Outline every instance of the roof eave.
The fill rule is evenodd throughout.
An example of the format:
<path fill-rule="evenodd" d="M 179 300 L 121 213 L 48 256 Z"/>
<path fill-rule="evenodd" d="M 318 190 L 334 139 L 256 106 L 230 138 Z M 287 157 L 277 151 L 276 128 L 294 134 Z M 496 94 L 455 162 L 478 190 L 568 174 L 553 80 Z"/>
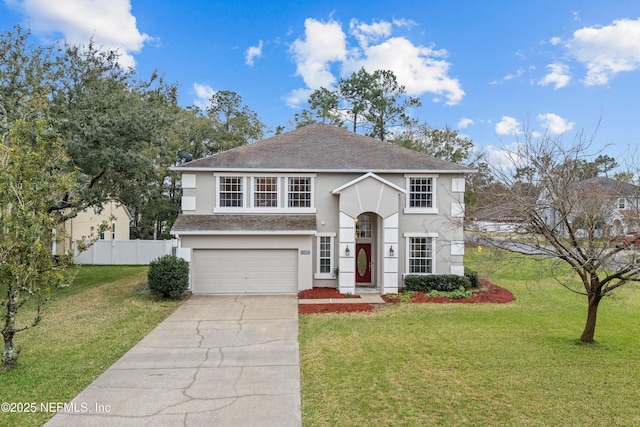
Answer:
<path fill-rule="evenodd" d="M 368 173 L 370 172 L 378 174 L 385 173 L 399 173 L 403 174 L 410 173 L 431 173 L 464 174 L 470 174 L 477 173 L 477 170 L 469 169 L 456 170 L 438 169 L 350 169 L 314 169 L 298 168 L 294 169 L 286 168 L 224 168 L 202 167 L 171 167 L 170 171 L 189 172 L 250 172 L 254 173 L 259 172 L 301 173 Z"/>
<path fill-rule="evenodd" d="M 213 235 L 314 235 L 318 232 L 315 230 L 171 230 L 170 234 L 176 236 Z"/>

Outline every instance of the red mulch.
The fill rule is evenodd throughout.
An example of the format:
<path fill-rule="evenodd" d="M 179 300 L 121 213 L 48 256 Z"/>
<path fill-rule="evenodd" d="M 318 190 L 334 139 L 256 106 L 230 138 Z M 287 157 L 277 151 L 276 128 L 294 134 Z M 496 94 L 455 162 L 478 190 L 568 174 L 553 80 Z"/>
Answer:
<path fill-rule="evenodd" d="M 423 292 L 416 292 L 410 303 L 460 303 L 464 304 L 483 303 L 487 303 L 502 304 L 511 302 L 515 300 L 514 295 L 509 291 L 493 284 L 481 278 L 480 283 L 480 289 L 470 298 L 456 299 L 452 299 L 444 297 L 425 297 Z M 369 304 L 309 304 L 299 305 L 299 314 L 338 312 L 367 312 L 373 310 L 373 306 Z M 309 290 L 301 291 L 298 295 L 300 299 L 341 298 L 349 297 L 340 293 L 336 288 L 314 288 Z M 399 303 L 399 299 L 392 299 L 382 294 L 383 300 L 387 303 Z M 357 295 L 351 298 L 360 298 Z"/>
<path fill-rule="evenodd" d="M 299 305 L 299 314 L 326 313 L 357 312 L 369 312 L 373 310 L 373 305 L 369 304 L 356 303 L 354 304 L 303 304 Z"/>
<path fill-rule="evenodd" d="M 416 292 L 414 296 L 409 302 L 412 303 L 458 303 L 462 304 L 485 303 L 503 304 L 511 302 L 515 300 L 515 296 L 509 291 L 493 284 L 486 280 L 480 279 L 480 289 L 475 292 L 473 296 L 469 298 L 453 299 L 439 296 L 437 297 L 425 297 L 424 293 L 420 292 Z M 388 303 L 398 303 L 400 300 L 388 298 L 385 294 L 381 297 Z"/>
<path fill-rule="evenodd" d="M 341 294 L 338 289 L 334 288 L 322 287 L 316 287 L 311 289 L 305 290 L 298 293 L 298 299 L 327 299 L 331 298 L 335 299 L 340 298 L 360 298 L 360 296 L 358 295 L 347 296 L 346 294 Z"/>

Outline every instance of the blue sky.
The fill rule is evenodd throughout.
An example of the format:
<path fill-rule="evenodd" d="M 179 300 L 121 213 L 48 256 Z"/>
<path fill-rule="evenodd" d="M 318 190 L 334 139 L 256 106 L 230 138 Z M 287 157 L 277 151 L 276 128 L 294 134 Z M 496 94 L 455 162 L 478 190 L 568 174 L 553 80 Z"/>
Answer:
<path fill-rule="evenodd" d="M 277 125 L 286 125 L 304 107 L 309 92 L 322 86 L 328 87 L 362 67 L 370 70 L 391 69 L 410 94 L 421 98 L 423 106 L 412 111 L 412 115 L 436 128 L 447 125 L 470 137 L 478 147 L 488 148 L 513 142 L 526 129 L 535 133 L 594 132 L 600 120 L 594 148 L 622 160 L 640 143 L 640 3 L 636 0 L 537 0 L 533 1 L 477 0 L 350 1 L 254 1 L 84 0 L 0 0 L 0 31 L 7 31 L 17 24 L 30 28 L 36 38 L 47 43 L 63 38 L 85 44 L 91 37 L 100 45 L 121 50 L 123 63 L 134 66 L 142 78 L 158 68 L 169 82 L 179 82 L 181 105 L 203 105 L 214 90 L 236 91 L 273 131 Z"/>

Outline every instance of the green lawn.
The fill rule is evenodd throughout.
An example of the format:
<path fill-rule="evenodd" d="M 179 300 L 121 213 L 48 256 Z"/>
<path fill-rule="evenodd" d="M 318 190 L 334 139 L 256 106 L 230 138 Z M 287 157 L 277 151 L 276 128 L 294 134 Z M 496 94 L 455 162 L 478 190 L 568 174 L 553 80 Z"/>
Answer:
<path fill-rule="evenodd" d="M 29 403 L 68 402 L 82 390 L 175 309 L 177 303 L 168 301 L 156 301 L 149 293 L 140 290 L 146 282 L 147 266 L 82 266 L 73 285 L 53 294 L 51 301 L 47 304 L 42 322 L 35 328 L 17 335 L 16 341 L 21 350 L 17 366 L 11 370 L 0 373 L 1 402 Z M 54 414 L 42 413 L 0 413 L 0 426 L 39 426 Z"/>
<path fill-rule="evenodd" d="M 553 276 L 565 281 L 573 279 L 564 268 L 485 250 L 480 254 L 469 250 L 465 263 L 496 284 L 512 291 L 517 298 L 515 302 L 505 305 L 426 304 L 385 307 L 370 314 L 325 314 L 300 316 L 300 342 L 303 418 L 304 426 L 421 426 L 430 425 L 453 426 L 640 426 L 640 289 L 636 286 L 627 287 L 601 303 L 595 344 L 580 344 L 579 337 L 586 319 L 586 299 L 559 286 Z"/>

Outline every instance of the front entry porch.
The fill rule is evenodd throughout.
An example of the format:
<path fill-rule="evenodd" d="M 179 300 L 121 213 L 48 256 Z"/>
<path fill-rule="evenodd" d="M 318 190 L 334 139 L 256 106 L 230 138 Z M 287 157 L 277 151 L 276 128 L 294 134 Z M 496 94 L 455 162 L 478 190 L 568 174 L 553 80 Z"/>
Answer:
<path fill-rule="evenodd" d="M 368 173 L 341 187 L 336 189 L 331 193 L 340 195 L 339 208 L 339 272 L 338 283 L 340 293 L 361 294 L 376 293 L 380 294 L 397 293 L 400 277 L 397 253 L 399 240 L 399 210 L 398 195 L 406 191 L 372 173 Z"/>

